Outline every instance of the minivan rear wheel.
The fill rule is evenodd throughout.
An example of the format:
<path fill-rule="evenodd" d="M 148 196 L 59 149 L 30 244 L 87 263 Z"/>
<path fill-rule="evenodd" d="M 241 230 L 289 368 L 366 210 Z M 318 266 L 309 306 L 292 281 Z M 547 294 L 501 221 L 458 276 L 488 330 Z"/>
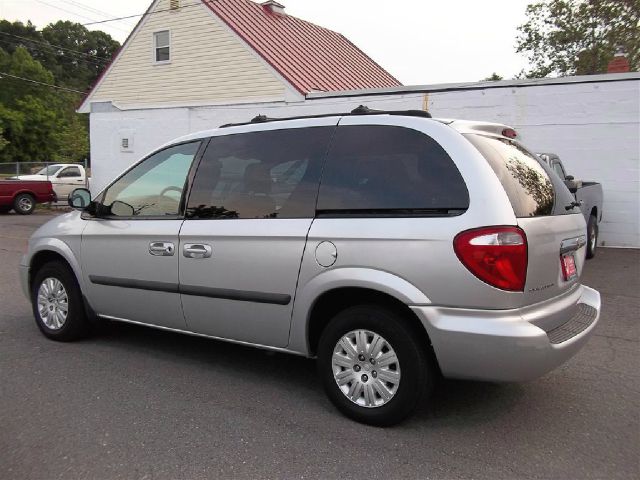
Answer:
<path fill-rule="evenodd" d="M 318 370 L 326 392 L 333 404 L 346 416 L 360 422 L 378 426 L 390 426 L 398 423 L 412 413 L 422 398 L 432 390 L 435 371 L 422 339 L 402 316 L 386 308 L 373 305 L 353 306 L 340 312 L 331 320 L 321 335 L 318 348 Z"/>

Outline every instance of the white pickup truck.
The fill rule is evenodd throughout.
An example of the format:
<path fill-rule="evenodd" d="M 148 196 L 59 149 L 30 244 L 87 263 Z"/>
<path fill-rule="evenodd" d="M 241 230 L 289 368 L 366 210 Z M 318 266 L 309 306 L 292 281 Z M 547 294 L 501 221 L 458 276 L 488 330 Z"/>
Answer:
<path fill-rule="evenodd" d="M 84 166 L 80 164 L 51 164 L 38 171 L 37 173 L 29 175 L 21 175 L 13 178 L 21 180 L 47 180 L 51 182 L 54 190 L 59 200 L 66 200 L 68 196 L 74 189 L 87 186 L 87 181 L 86 172 Z"/>

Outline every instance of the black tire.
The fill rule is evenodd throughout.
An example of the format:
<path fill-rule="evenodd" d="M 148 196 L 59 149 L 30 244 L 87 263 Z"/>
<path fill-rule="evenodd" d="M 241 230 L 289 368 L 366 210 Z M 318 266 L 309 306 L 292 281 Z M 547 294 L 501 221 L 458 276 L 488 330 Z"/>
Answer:
<path fill-rule="evenodd" d="M 376 426 L 391 426 L 400 422 L 412 413 L 423 398 L 431 393 L 435 377 L 434 363 L 422 336 L 400 315 L 389 309 L 374 305 L 362 305 L 348 308 L 338 313 L 329 323 L 323 332 L 319 341 L 317 366 L 326 394 L 334 405 L 346 416 L 356 421 Z M 353 401 L 340 389 L 334 376 L 332 360 L 335 348 L 342 337 L 356 330 L 365 330 L 382 336 L 396 353 L 401 375 L 395 394 L 384 404 L 374 407 L 361 406 Z M 367 359 L 363 363 L 353 374 L 362 377 Z M 365 382 L 373 382 L 374 374 L 371 370 Z M 357 400 L 362 402 L 366 401 L 364 395 Z M 375 401 L 383 401 L 378 393 Z M 367 368 L 373 369 L 378 367 L 367 365 Z"/>
<path fill-rule="evenodd" d="M 32 194 L 26 193 L 21 193 L 16 196 L 14 200 L 13 208 L 16 213 L 23 215 L 27 215 L 32 213 L 35 209 L 36 203 L 35 199 Z"/>
<path fill-rule="evenodd" d="M 596 215 L 592 214 L 589 219 L 587 226 L 587 245 L 586 258 L 590 259 L 594 257 L 596 253 L 597 244 L 598 236 L 598 226 L 597 219 Z"/>
<path fill-rule="evenodd" d="M 86 313 L 81 292 L 75 276 L 69 267 L 61 261 L 51 261 L 42 266 L 35 274 L 31 288 L 31 297 L 33 313 L 38 327 L 45 336 L 53 340 L 62 341 L 72 341 L 86 336 L 90 330 L 90 325 Z M 67 296 L 67 314 L 66 319 L 60 328 L 50 328 L 43 319 L 38 306 L 38 295 L 41 284 L 48 279 L 54 279 L 59 281 L 65 289 Z"/>

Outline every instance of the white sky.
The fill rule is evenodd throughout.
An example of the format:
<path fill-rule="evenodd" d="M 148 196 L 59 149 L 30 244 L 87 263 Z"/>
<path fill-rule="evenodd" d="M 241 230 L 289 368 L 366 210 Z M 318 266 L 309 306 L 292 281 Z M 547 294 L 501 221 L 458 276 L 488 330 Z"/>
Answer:
<path fill-rule="evenodd" d="M 286 8 L 287 13 L 342 33 L 406 85 L 478 81 L 488 76 L 494 71 L 506 78 L 511 78 L 527 65 L 522 56 L 515 53 L 516 27 L 524 22 L 526 5 L 534 0 L 283 0 L 279 0 Z M 0 0 L 0 19 L 30 21 L 40 28 L 59 19 L 83 23 L 110 18 L 143 13 L 152 0 Z M 122 43 L 138 18 L 106 23 L 90 27 L 104 30 Z M 189 3 L 195 0 L 184 0 Z"/>

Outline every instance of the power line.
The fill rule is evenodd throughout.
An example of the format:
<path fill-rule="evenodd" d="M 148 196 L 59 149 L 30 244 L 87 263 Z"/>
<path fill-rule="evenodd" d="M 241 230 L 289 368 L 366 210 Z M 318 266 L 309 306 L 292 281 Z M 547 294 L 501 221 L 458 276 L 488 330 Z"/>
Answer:
<path fill-rule="evenodd" d="M 172 8 L 171 8 L 138 14 L 126 16 L 115 18 L 108 20 L 96 21 L 88 23 L 82 25 L 86 26 L 105 23 L 109 22 L 122 20 L 134 18 L 139 17 L 145 17 L 151 15 L 170 11 L 174 11 L 180 9 L 202 5 L 202 3 L 198 2 L 197 3 L 189 4 Z M 43 1 L 39 0 L 37 1 Z"/>
<path fill-rule="evenodd" d="M 50 84 L 14 75 L 4 72 L 0 71 L 0 78 L 5 76 L 16 79 L 32 83 L 57 89 L 74 93 L 78 93 L 86 96 L 86 92 L 84 92 L 77 90 L 59 86 L 58 85 Z"/>
<path fill-rule="evenodd" d="M 53 49 L 57 49 L 85 56 L 89 59 L 94 60 L 99 63 L 103 63 L 110 62 L 110 60 L 100 56 L 94 55 L 84 52 L 79 51 L 56 45 L 51 44 L 47 42 L 43 42 L 39 41 L 13 34 L 5 32 L 0 31 L 0 35 L 10 36 L 15 38 L 36 44 L 43 45 L 49 47 Z"/>
<path fill-rule="evenodd" d="M 94 14 L 100 15 L 105 17 L 116 18 L 113 14 L 100 10 L 94 8 L 77 1 L 73 0 L 62 0 L 63 2 L 77 7 Z"/>
<path fill-rule="evenodd" d="M 66 13 L 73 15 L 80 18 L 93 21 L 94 19 L 66 9 L 53 4 L 47 2 L 43 0 L 36 0 L 38 2 L 53 8 L 55 8 Z M 111 27 L 123 32 L 128 33 L 128 31 L 124 29 L 117 26 L 113 26 Z M 92 23 L 88 23 L 83 25 L 90 25 L 94 23 L 103 23 L 101 22 L 94 22 Z"/>

